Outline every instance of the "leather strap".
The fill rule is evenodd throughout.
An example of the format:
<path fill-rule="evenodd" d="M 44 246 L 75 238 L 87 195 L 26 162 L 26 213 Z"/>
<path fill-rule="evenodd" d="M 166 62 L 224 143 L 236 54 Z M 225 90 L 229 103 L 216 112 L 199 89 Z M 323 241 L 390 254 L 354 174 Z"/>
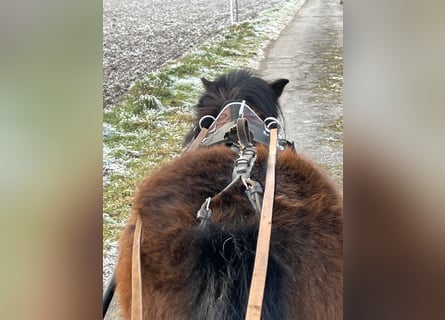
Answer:
<path fill-rule="evenodd" d="M 208 132 L 208 129 L 206 128 L 201 128 L 201 130 L 197 137 L 195 139 L 192 143 L 187 150 L 187 152 L 190 151 L 192 151 L 198 148 L 203 139 L 205 138 Z"/>
<path fill-rule="evenodd" d="M 238 138 L 238 142 L 240 145 L 241 149 L 244 149 L 252 146 L 251 136 L 250 134 L 248 122 L 246 118 L 238 118 L 236 122 L 237 134 Z"/>
<path fill-rule="evenodd" d="M 112 276 L 104 293 L 103 298 L 103 319 L 104 319 L 114 295 L 116 283 L 115 278 L 115 274 L 116 272 L 114 271 Z"/>
<path fill-rule="evenodd" d="M 141 277 L 141 257 L 140 253 L 141 233 L 141 217 L 137 216 L 133 242 L 132 255 L 132 289 L 131 320 L 142 320 L 143 318 L 142 288 Z"/>
<path fill-rule="evenodd" d="M 255 260 L 246 315 L 246 320 L 257 320 L 261 319 L 261 315 L 268 263 L 270 242 L 272 222 L 272 215 L 275 184 L 275 170 L 277 147 L 277 129 L 275 128 L 270 130 L 270 137 L 269 152 L 266 177 L 264 197 L 259 227 Z"/>

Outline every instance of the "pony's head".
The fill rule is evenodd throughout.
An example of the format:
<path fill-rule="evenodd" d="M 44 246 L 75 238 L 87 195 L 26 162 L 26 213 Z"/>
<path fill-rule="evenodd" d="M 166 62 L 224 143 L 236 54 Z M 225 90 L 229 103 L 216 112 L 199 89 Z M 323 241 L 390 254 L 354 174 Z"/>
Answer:
<path fill-rule="evenodd" d="M 201 80 L 205 89 L 204 93 L 199 100 L 195 110 L 196 116 L 194 129 L 188 133 L 183 144 L 189 143 L 199 132 L 199 120 L 204 116 L 209 115 L 215 118 L 226 105 L 231 102 L 244 100 L 256 113 L 263 120 L 268 117 L 273 117 L 277 118 L 281 115 L 281 111 L 278 99 L 281 95 L 285 86 L 290 81 L 286 79 L 280 79 L 269 83 L 262 79 L 254 75 L 251 71 L 243 70 L 237 70 L 221 76 L 213 81 L 202 78 Z M 203 126 L 208 127 L 211 123 L 202 122 Z"/>

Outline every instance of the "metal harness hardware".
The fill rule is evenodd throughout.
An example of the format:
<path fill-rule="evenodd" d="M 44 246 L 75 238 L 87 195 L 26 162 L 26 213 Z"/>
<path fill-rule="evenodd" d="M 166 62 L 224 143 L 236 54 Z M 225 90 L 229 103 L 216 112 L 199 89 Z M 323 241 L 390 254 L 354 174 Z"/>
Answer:
<path fill-rule="evenodd" d="M 260 214 L 262 205 L 264 191 L 260 183 L 254 180 L 250 179 L 245 180 L 242 178 L 243 181 L 246 187 L 245 193 L 249 201 L 258 214 Z"/>
<path fill-rule="evenodd" d="M 208 197 L 204 202 L 201 207 L 198 211 L 197 214 L 197 218 L 200 222 L 199 227 L 202 227 L 210 218 L 212 214 L 212 210 L 209 207 L 212 198 Z"/>
<path fill-rule="evenodd" d="M 249 178 L 250 176 L 253 165 L 256 159 L 256 152 L 255 147 L 251 147 L 244 149 L 240 150 L 240 156 L 235 161 L 235 165 L 232 176 L 232 179 L 236 179 L 239 175 L 245 178 Z"/>
<path fill-rule="evenodd" d="M 239 154 L 239 156 L 234 163 L 234 168 L 232 172 L 232 180 L 221 192 L 214 196 L 215 197 L 223 193 L 234 185 L 239 180 L 241 180 L 246 189 L 245 193 L 250 203 L 257 213 L 260 214 L 262 205 L 263 195 L 263 188 L 259 182 L 251 179 L 251 172 L 257 156 L 256 148 L 253 143 L 253 136 L 249 129 L 249 124 L 247 120 L 244 116 L 244 111 L 245 101 L 242 101 L 239 110 L 238 117 L 235 121 L 235 125 L 231 127 L 226 133 L 224 137 L 225 139 L 233 141 L 232 148 L 236 150 Z M 210 204 L 212 197 L 206 199 L 197 213 L 197 218 L 200 222 L 200 227 L 204 225 L 211 217 L 212 211 L 210 208 Z"/>
<path fill-rule="evenodd" d="M 260 183 L 250 178 L 252 169 L 254 165 L 256 158 L 256 148 L 252 146 L 240 150 L 240 155 L 235 161 L 235 166 L 233 170 L 232 177 L 233 180 L 240 178 L 246 188 L 245 193 L 250 203 L 257 213 L 260 213 L 262 201 L 263 189 Z"/>

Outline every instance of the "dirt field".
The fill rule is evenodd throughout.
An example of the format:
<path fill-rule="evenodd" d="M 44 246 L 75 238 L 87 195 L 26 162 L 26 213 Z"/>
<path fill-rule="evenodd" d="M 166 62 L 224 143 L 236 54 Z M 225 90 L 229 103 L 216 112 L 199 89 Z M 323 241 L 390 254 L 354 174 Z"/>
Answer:
<path fill-rule="evenodd" d="M 168 60 L 177 58 L 186 52 L 204 41 L 231 23 L 230 6 L 230 0 L 217 0 L 213 1 L 197 0 L 185 1 L 181 0 L 103 0 L 103 106 L 108 107 L 114 105 L 135 80 L 143 78 L 146 74 L 160 66 Z M 282 1 L 276 0 L 239 0 L 233 2 L 233 7 L 238 2 L 238 15 L 239 21 L 254 17 L 260 12 L 273 7 Z"/>

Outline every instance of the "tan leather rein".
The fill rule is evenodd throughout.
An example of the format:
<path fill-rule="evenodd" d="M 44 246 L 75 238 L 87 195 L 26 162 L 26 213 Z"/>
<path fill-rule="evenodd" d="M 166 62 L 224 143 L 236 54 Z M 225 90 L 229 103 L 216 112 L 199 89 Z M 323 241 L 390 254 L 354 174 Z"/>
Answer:
<path fill-rule="evenodd" d="M 270 132 L 269 153 L 267 165 L 265 188 L 258 235 L 255 259 L 247 309 L 245 320 L 252 320 L 261 319 L 261 315 L 266 279 L 267 270 L 269 255 L 272 221 L 272 214 L 274 198 L 275 184 L 275 171 L 277 147 L 277 133 L 278 129 L 271 129 Z"/>
<path fill-rule="evenodd" d="M 143 320 L 143 309 L 142 294 L 141 257 L 140 253 L 141 235 L 141 217 L 137 216 L 136 224 L 134 234 L 132 252 L 132 289 L 131 312 L 131 320 Z"/>

